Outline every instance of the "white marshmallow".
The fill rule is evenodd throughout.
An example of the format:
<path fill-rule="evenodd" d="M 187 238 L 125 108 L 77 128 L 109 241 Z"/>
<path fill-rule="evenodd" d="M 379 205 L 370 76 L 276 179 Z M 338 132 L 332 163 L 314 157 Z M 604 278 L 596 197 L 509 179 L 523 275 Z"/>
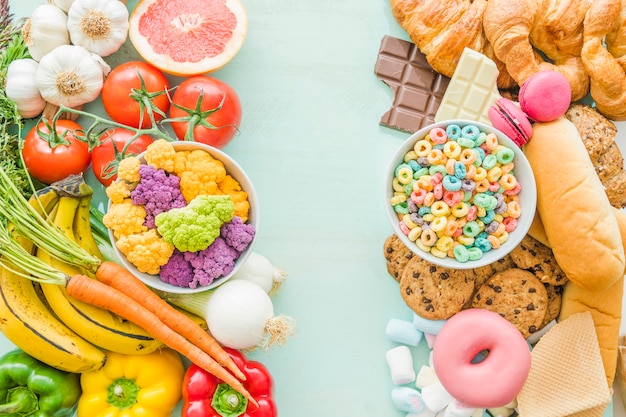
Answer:
<path fill-rule="evenodd" d="M 390 349 L 386 352 L 386 359 L 390 372 L 393 383 L 397 385 L 402 385 L 415 381 L 416 375 L 413 365 L 413 358 L 410 350 L 406 344 Z"/>
<path fill-rule="evenodd" d="M 421 389 L 428 385 L 430 385 L 438 381 L 438 379 L 435 373 L 433 368 L 423 365 L 418 372 L 416 379 L 415 384 L 417 388 Z"/>
<path fill-rule="evenodd" d="M 424 402 L 426 406 L 431 410 L 438 412 L 444 409 L 448 404 L 455 399 L 447 391 L 439 381 L 434 383 L 424 387 L 421 391 Z"/>

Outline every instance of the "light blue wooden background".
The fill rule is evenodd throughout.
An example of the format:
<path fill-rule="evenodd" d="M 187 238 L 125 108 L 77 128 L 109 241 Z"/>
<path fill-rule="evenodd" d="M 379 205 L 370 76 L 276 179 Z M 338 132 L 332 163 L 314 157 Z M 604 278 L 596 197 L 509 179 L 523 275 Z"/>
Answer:
<path fill-rule="evenodd" d="M 385 339 L 385 325 L 391 317 L 408 319 L 412 316 L 399 294 L 397 284 L 386 272 L 381 244 L 392 231 L 383 212 L 383 173 L 394 151 L 409 135 L 379 126 L 378 122 L 391 103 L 392 93 L 373 73 L 380 41 L 385 34 L 409 39 L 393 19 L 387 0 L 242 0 L 250 18 L 247 40 L 237 56 L 225 67 L 212 75 L 231 84 L 240 95 L 244 112 L 240 135 L 223 150 L 239 161 L 254 182 L 261 205 L 261 220 L 256 249 L 290 274 L 275 301 L 275 312 L 297 318 L 297 336 L 284 346 L 267 353 L 255 353 L 252 357 L 265 363 L 275 378 L 275 395 L 282 417 L 386 417 L 405 416 L 391 405 L 389 395 L 392 385 L 384 356 L 387 349 L 396 346 Z M 11 9 L 17 17 L 27 15 L 44 0 L 10 0 Z M 132 48 L 125 48 L 110 59 L 115 63 L 137 58 Z M 11 347 L 0 335 L 0 350 Z M 87 109 L 101 113 L 101 107 L 96 103 Z M 423 361 L 423 349 L 415 355 Z M 137 2 L 129 1 L 129 10 Z"/>

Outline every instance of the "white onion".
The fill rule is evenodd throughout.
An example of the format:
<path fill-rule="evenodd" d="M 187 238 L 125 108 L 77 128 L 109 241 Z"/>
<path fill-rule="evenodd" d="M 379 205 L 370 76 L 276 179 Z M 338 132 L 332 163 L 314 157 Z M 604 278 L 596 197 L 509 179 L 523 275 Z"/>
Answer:
<path fill-rule="evenodd" d="M 275 267 L 268 258 L 253 251 L 246 260 L 229 280 L 241 279 L 253 282 L 259 285 L 267 293 L 272 295 L 285 280 L 286 274 L 281 270 Z"/>
<path fill-rule="evenodd" d="M 281 344 L 294 331 L 294 325 L 291 318 L 283 316 L 275 317 L 273 304 L 267 292 L 257 284 L 246 280 L 238 279 L 228 281 L 216 288 L 208 300 L 206 307 L 205 319 L 210 333 L 218 342 L 227 347 L 238 349 L 268 348 L 276 344 Z"/>

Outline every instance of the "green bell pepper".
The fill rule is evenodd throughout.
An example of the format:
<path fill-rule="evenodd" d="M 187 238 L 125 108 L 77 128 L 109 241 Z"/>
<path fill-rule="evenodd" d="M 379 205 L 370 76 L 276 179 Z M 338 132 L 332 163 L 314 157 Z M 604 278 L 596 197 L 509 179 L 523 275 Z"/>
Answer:
<path fill-rule="evenodd" d="M 72 415 L 76 404 L 81 394 L 80 378 L 78 374 L 69 373 L 59 370 L 37 360 L 19 349 L 7 353 L 0 358 L 0 415 L 14 417 L 68 417 Z"/>

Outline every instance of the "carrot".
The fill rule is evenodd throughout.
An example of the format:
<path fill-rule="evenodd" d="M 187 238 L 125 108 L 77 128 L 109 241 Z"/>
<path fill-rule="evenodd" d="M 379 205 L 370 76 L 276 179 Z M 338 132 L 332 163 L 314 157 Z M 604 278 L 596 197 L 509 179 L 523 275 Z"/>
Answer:
<path fill-rule="evenodd" d="M 259 406 L 257 402 L 243 386 L 243 384 L 223 367 L 218 364 L 212 357 L 166 325 L 153 313 L 124 293 L 101 282 L 83 275 L 77 274 L 67 278 L 66 289 L 71 297 L 107 310 L 120 316 L 142 327 L 154 337 L 161 341 L 169 347 L 183 355 L 191 361 L 223 381 L 245 397 L 255 406 Z"/>
<path fill-rule="evenodd" d="M 237 366 L 230 356 L 212 336 L 191 319 L 175 309 L 169 304 L 148 288 L 144 284 L 125 268 L 115 263 L 104 261 L 96 271 L 96 278 L 103 283 L 127 295 L 158 317 L 164 324 L 183 336 L 212 357 L 220 364 L 226 367 L 241 380 L 245 380 L 245 376 Z"/>

